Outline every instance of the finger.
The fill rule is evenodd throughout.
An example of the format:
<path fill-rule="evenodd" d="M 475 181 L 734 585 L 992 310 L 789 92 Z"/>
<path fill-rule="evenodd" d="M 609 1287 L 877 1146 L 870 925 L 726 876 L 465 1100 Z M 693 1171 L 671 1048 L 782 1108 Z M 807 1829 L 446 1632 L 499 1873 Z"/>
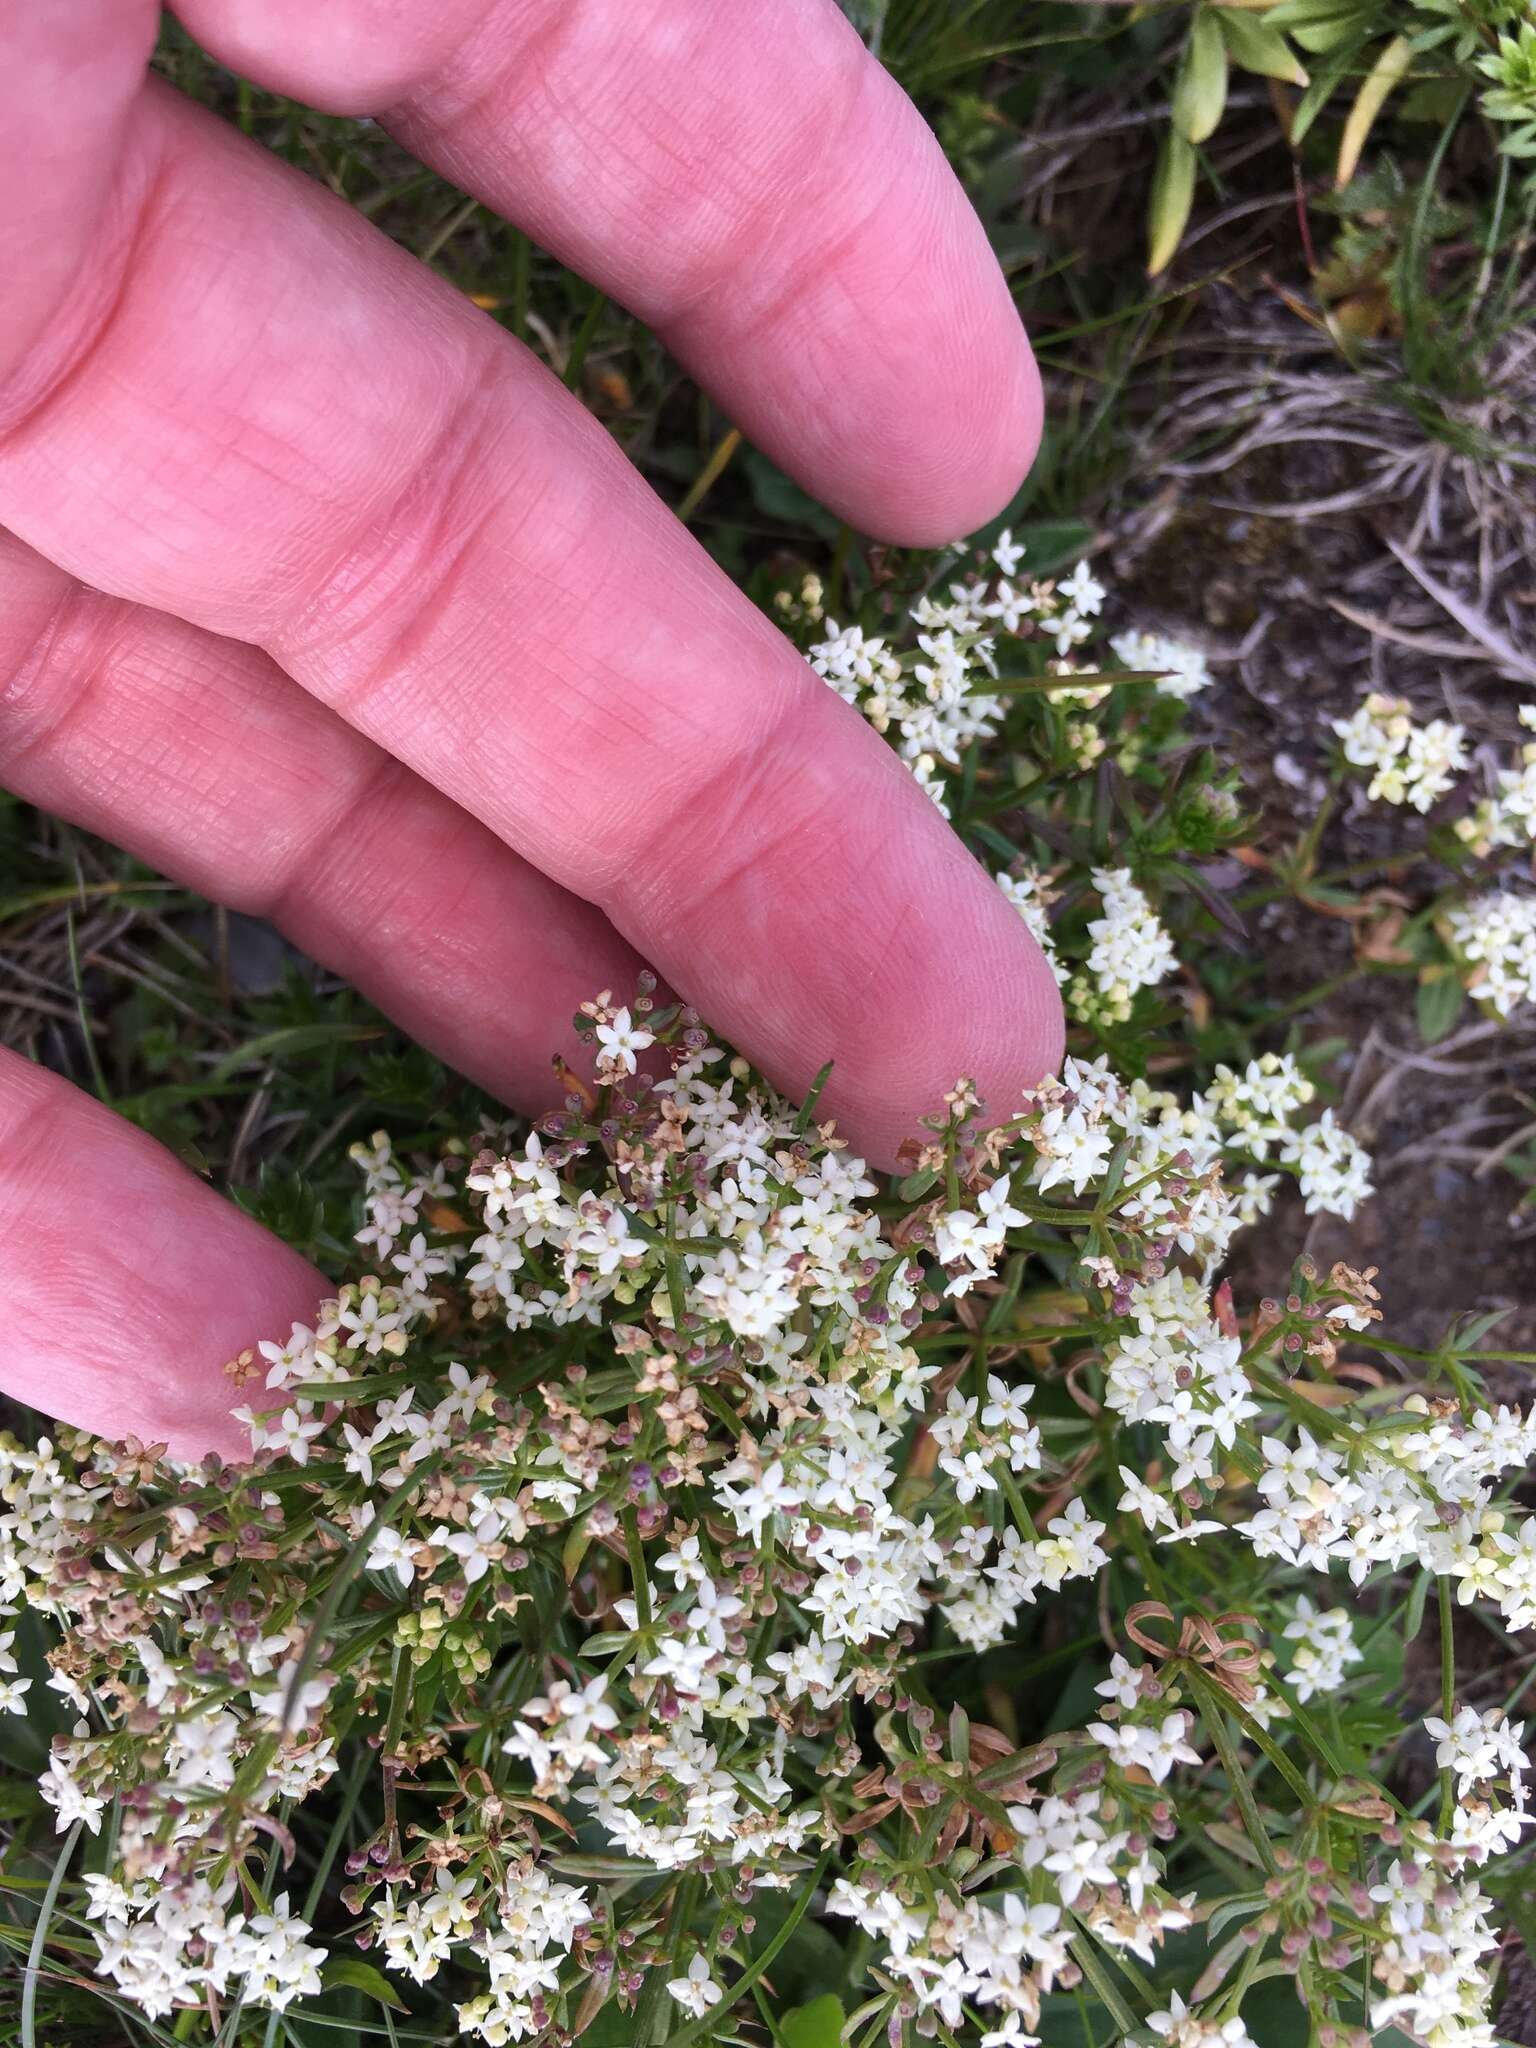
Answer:
<path fill-rule="evenodd" d="M 570 1023 L 580 1004 L 605 987 L 627 996 L 643 964 L 594 907 L 557 887 L 474 820 L 299 689 L 261 651 L 87 588 L 7 534 L 0 534 L 0 779 L 12 792 L 108 837 L 175 878 L 230 907 L 272 920 L 300 949 L 347 979 L 454 1067 L 525 1110 L 545 1110 L 564 1097 L 551 1056 L 590 1069 L 590 1054 Z"/>
<path fill-rule="evenodd" d="M 861 528 L 917 544 L 947 541 L 980 525 L 1012 497 L 1039 440 L 1039 381 L 1012 300 L 981 226 L 926 123 L 828 0 L 483 0 L 444 0 L 426 9 L 391 0 L 244 0 L 182 0 L 180 16 L 220 60 L 264 83 L 330 109 L 376 115 L 418 155 L 507 216 L 651 324 L 751 439 Z"/>
<path fill-rule="evenodd" d="M 0 1048 L 0 1289 L 6 1302 L 6 1342 L 0 1354 L 0 1389 L 46 1413 L 110 1440 L 131 1434 L 193 1459 L 212 1449 L 231 1459 L 249 1453 L 249 1437 L 229 1412 L 252 1396 L 222 1368 L 261 1339 L 285 1337 L 294 1320 L 309 1322 L 328 1289 L 317 1271 L 175 1161 L 160 1145 L 58 1077 Z"/>
<path fill-rule="evenodd" d="M 139 196 L 131 253 L 110 263 L 122 281 L 40 398 L 0 438 L 0 519 L 90 583 L 267 647 L 285 670 L 567 888 L 604 908 L 617 929 L 792 1094 L 836 1058 L 824 1104 L 874 1157 L 887 1159 L 962 1072 L 1003 1107 L 1059 1057 L 1062 1021 L 1053 978 L 1020 922 L 887 748 L 807 667 L 650 494 L 604 432 L 527 353 L 333 198 L 161 88 L 140 97 L 121 185 Z M 0 80 L 0 117 L 18 94 L 25 142 L 26 83 L 11 69 Z M 109 0 L 80 0 L 71 22 L 106 4 L 96 34 L 122 33 Z M 77 225 L 82 246 L 100 240 L 95 220 Z"/>

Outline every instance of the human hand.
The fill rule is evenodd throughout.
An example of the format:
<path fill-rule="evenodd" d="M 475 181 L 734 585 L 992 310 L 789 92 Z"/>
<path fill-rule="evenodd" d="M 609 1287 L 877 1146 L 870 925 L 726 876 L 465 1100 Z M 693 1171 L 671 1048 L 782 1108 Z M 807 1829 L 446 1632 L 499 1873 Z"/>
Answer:
<path fill-rule="evenodd" d="M 1059 1059 L 1062 1027 L 1054 981 L 1019 919 L 894 756 L 730 584 L 574 398 L 503 330 L 345 206 L 143 72 L 158 21 L 154 0 L 33 0 L 0 28 L 0 526 L 0 779 L 225 903 L 267 916 L 453 1064 L 526 1110 L 552 1105 L 551 1051 L 580 1060 L 569 1017 L 597 989 L 631 990 L 643 956 L 792 1096 L 834 1057 L 821 1106 L 880 1164 L 963 1072 L 1001 1109 Z M 910 543 L 940 543 L 980 524 L 1010 498 L 1037 440 L 1038 388 L 1027 346 L 981 230 L 923 122 L 827 0 L 184 0 L 179 15 L 223 63 L 323 109 L 376 116 L 409 147 L 641 315 L 753 440 L 856 525 Z M 27 1061 L 0 1052 L 0 1281 L 8 1303 L 0 1386 L 69 1421 L 194 1452 L 240 1448 L 221 1361 L 315 1309 L 322 1278 L 130 1127 Z"/>

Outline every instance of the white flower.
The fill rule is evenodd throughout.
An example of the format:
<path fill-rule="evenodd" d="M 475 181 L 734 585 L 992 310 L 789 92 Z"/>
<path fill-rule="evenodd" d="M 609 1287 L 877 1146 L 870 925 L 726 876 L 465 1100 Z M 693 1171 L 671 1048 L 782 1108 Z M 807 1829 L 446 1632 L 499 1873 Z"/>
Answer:
<path fill-rule="evenodd" d="M 1373 1192 L 1370 1156 L 1336 1120 L 1331 1109 L 1325 1109 L 1317 1121 L 1283 1137 L 1280 1147 L 1280 1159 L 1296 1168 L 1307 1214 L 1328 1211 L 1350 1220 L 1357 1206 Z"/>
<path fill-rule="evenodd" d="M 1282 1633 L 1298 1645 L 1292 1657 L 1291 1683 L 1300 1702 L 1336 1691 L 1344 1684 L 1347 1666 L 1360 1662 L 1363 1654 L 1354 1642 L 1349 1614 L 1343 1607 L 1320 1612 L 1305 1594 L 1297 1596 L 1294 1614 Z"/>
<path fill-rule="evenodd" d="M 1156 687 L 1159 694 L 1184 700 L 1211 684 L 1212 678 L 1206 658 L 1200 650 L 1164 635 L 1133 631 L 1112 636 L 1109 645 L 1116 659 L 1127 672 L 1159 675 Z"/>
<path fill-rule="evenodd" d="M 282 1345 L 262 1340 L 256 1348 L 270 1366 L 265 1382 L 268 1388 L 285 1387 L 291 1383 L 315 1377 L 316 1353 L 316 1336 L 313 1330 L 295 1321 L 289 1339 Z"/>
<path fill-rule="evenodd" d="M 434 1530 L 430 1541 L 446 1548 L 459 1560 L 464 1580 L 472 1585 L 478 1582 L 505 1553 L 500 1518 L 492 1512 L 482 1513 L 468 1528 L 450 1531 L 445 1528 Z"/>
<path fill-rule="evenodd" d="M 1473 995 L 1489 1002 L 1500 1017 L 1507 1017 L 1519 1006 L 1536 1001 L 1536 896 L 1505 889 L 1483 894 L 1449 910 L 1447 921 L 1454 947 L 1473 970 L 1468 982 Z"/>
<path fill-rule="evenodd" d="M 253 1708 L 273 1723 L 286 1734 L 291 1734 L 312 1724 L 329 1695 L 334 1679 L 328 1675 L 319 1674 L 300 1680 L 300 1665 L 296 1659 L 290 1659 L 277 1670 L 275 1683 L 270 1691 L 259 1693 L 253 1688 L 251 1695 Z"/>
<path fill-rule="evenodd" d="M 732 1487 L 724 1484 L 716 1486 L 716 1498 L 732 1516 L 740 1532 L 755 1544 L 760 1541 L 764 1527 L 775 1515 L 790 1513 L 801 1505 L 804 1495 L 786 1482 L 782 1461 L 774 1460 L 749 1485 Z M 721 1475 L 726 1480 L 746 1475 L 744 1468 L 734 1464 Z"/>
<path fill-rule="evenodd" d="M 701 1950 L 693 1955 L 686 1976 L 669 1981 L 666 1988 L 671 1996 L 691 2017 L 702 2017 L 722 1999 L 722 1988 L 712 1978 L 708 1961 Z"/>
<path fill-rule="evenodd" d="M 48 1766 L 37 1782 L 42 1798 L 56 1809 L 56 1832 L 65 1833 L 78 1822 L 92 1835 L 98 1834 L 107 1802 L 103 1797 L 86 1792 L 74 1775 L 63 1753 L 56 1748 L 51 1754 Z"/>
<path fill-rule="evenodd" d="M 841 1644 L 824 1642 L 819 1634 L 812 1633 L 806 1640 L 788 1651 L 771 1653 L 766 1660 L 769 1668 L 782 1676 L 786 1695 L 791 1703 L 809 1691 L 819 1704 L 826 1704 L 840 1692 L 839 1671 L 843 1652 Z"/>
<path fill-rule="evenodd" d="M 310 1442 L 324 1430 L 324 1419 L 313 1415 L 307 1402 L 301 1407 L 287 1407 L 277 1418 L 266 1421 L 261 1441 L 262 1447 L 283 1450 L 296 1464 L 304 1465 L 308 1463 Z"/>
<path fill-rule="evenodd" d="M 1004 577 L 1013 578 L 1026 551 L 1023 544 L 1015 542 L 1010 529 L 1004 529 L 997 537 L 992 550 L 992 559 Z"/>
<path fill-rule="evenodd" d="M 373 1537 L 366 1562 L 369 1570 L 395 1573 L 403 1589 L 413 1582 L 416 1573 L 415 1548 L 394 1526 L 386 1524 L 378 1528 Z"/>
<path fill-rule="evenodd" d="M 1057 596 L 1066 598 L 1074 611 L 1082 616 L 1094 616 L 1100 611 L 1106 594 L 1105 589 L 1091 574 L 1086 559 L 1078 562 L 1070 577 L 1059 579 L 1056 586 Z"/>
<path fill-rule="evenodd" d="M 595 1036 L 602 1049 L 604 1059 L 617 1070 L 626 1074 L 633 1074 L 637 1068 L 636 1054 L 655 1044 L 654 1034 L 635 1024 L 626 1006 L 615 1012 L 609 1022 L 599 1022 L 595 1028 Z"/>
<path fill-rule="evenodd" d="M 1206 2019 L 1197 2012 L 1191 2012 L 1179 1994 L 1171 1993 L 1169 2009 L 1148 2014 L 1147 2025 L 1168 2042 L 1170 2048 L 1256 2048 L 1248 2032 L 1239 2016 L 1223 2022 Z"/>
<path fill-rule="evenodd" d="M 1117 1468 L 1125 1489 L 1117 1504 L 1118 1511 L 1137 1513 L 1149 1531 L 1163 1524 L 1172 1529 L 1176 1523 L 1176 1516 L 1169 1500 L 1154 1490 L 1126 1466 L 1122 1465 Z"/>
<path fill-rule="evenodd" d="M 1407 804 L 1424 814 L 1453 787 L 1454 775 L 1468 766 L 1464 728 L 1438 719 L 1421 726 L 1415 723 L 1408 701 L 1371 692 L 1348 720 L 1333 719 L 1332 728 L 1341 740 L 1345 758 L 1353 765 L 1374 770 L 1367 797 L 1395 804 Z"/>
<path fill-rule="evenodd" d="M 1100 1696 L 1112 1700 L 1127 1711 L 1136 1706 L 1140 1699 L 1146 1667 L 1133 1667 L 1127 1658 L 1118 1652 L 1112 1655 L 1110 1677 L 1096 1686 L 1094 1691 Z"/>
<path fill-rule="evenodd" d="M 1141 988 L 1157 984 L 1178 968 L 1171 941 L 1144 892 L 1134 881 L 1128 869 L 1095 869 L 1092 879 L 1103 900 L 1105 916 L 1089 923 L 1088 932 L 1093 944 L 1087 963 L 1104 995 L 1124 999 Z"/>

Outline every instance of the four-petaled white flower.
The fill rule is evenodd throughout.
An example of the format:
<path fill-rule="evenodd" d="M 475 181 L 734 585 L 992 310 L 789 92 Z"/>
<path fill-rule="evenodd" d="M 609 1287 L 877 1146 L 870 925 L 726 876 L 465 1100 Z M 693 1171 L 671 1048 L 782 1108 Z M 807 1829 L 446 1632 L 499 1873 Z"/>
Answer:
<path fill-rule="evenodd" d="M 599 1022 L 595 1028 L 595 1036 L 602 1049 L 602 1056 L 617 1069 L 627 1074 L 635 1073 L 637 1066 L 636 1054 L 656 1043 L 654 1034 L 633 1022 L 629 1009 L 625 1007 L 616 1011 L 609 1022 Z"/>

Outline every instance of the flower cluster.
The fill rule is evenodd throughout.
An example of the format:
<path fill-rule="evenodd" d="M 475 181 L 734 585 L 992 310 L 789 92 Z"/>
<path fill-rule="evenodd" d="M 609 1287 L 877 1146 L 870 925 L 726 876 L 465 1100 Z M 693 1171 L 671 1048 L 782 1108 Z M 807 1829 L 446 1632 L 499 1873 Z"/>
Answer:
<path fill-rule="evenodd" d="M 1399 1804 L 1379 1692 L 1439 1581 L 1443 1640 L 1458 1599 L 1518 1629 L 1536 1623 L 1536 1526 L 1512 1500 L 1536 1419 L 1484 1399 L 1468 1353 L 1394 1354 L 1370 1274 L 1298 1262 L 1287 1291 L 1244 1314 L 1220 1274 L 1241 1231 L 1274 1225 L 1285 1180 L 1309 1214 L 1353 1215 L 1372 1168 L 1293 1053 L 1201 1052 L 1189 1073 L 1212 888 L 1195 861 L 1240 841 L 1229 781 L 1181 735 L 1184 700 L 1211 680 L 1196 650 L 1131 630 L 1110 642 L 1127 675 L 1088 665 L 1105 593 L 1090 574 L 1021 578 L 1022 546 L 1003 534 L 982 573 L 904 601 L 877 585 L 839 627 L 815 576 L 777 607 L 820 674 L 879 728 L 964 834 L 1052 962 L 1073 1023 L 1060 1076 L 990 1105 L 960 1079 L 887 1178 L 641 981 L 628 1002 L 598 995 L 575 1020 L 591 1055 L 554 1116 L 357 1144 L 356 1268 L 316 1317 L 230 1363 L 250 1457 L 189 1468 L 71 1431 L 0 1447 L 0 1711 L 66 1710 L 37 1783 L 32 1839 L 58 1832 L 60 1957 L 203 2048 L 254 2048 L 333 1986 L 412 2003 L 416 2038 L 490 2043 L 730 2038 L 770 2006 L 782 1945 L 814 1939 L 855 2039 L 1032 2048 L 1067 2009 L 1136 2047 L 1251 2048 L 1249 1989 L 1283 1975 L 1321 2040 L 1390 2024 L 1437 2048 L 1492 2048 L 1490 1896 L 1526 1837 L 1522 1730 L 1440 1688 L 1435 1827 Z M 1417 803 L 1455 747 L 1368 738 Z M 1109 790 L 1134 831 L 1103 830 L 1097 791 Z"/>
<path fill-rule="evenodd" d="M 1421 1824 L 1407 1840 L 1412 1853 L 1394 1859 L 1379 1882 L 1369 1887 L 1366 1899 L 1376 1907 L 1379 1946 L 1372 1972 L 1385 1993 L 1370 2004 L 1370 2021 L 1376 2029 L 1398 2028 L 1435 2048 L 1473 2048 L 1473 2044 L 1491 2043 L 1493 2036 L 1487 2017 L 1493 1982 L 1486 1960 L 1498 1943 L 1490 1923 L 1491 1905 L 1476 1883 L 1452 1878 L 1460 1858 Z"/>
<path fill-rule="evenodd" d="M 1446 1720 L 1429 1717 L 1424 1726 L 1436 1743 L 1436 1763 L 1455 1779 L 1454 1826 L 1450 1847 L 1463 1859 L 1479 1863 L 1518 1842 L 1522 1831 L 1535 1817 L 1528 1810 L 1526 1778 L 1529 1763 L 1522 1745 L 1524 1724 L 1512 1724 L 1500 1710 L 1463 1707 Z"/>
<path fill-rule="evenodd" d="M 232 1873 L 216 1885 L 201 1876 L 166 1890 L 141 1880 L 129 1884 L 114 1876 L 87 1877 L 88 1914 L 100 1955 L 99 1969 L 143 2012 L 155 2019 L 236 1990 L 251 2004 L 282 2013 L 295 1999 L 319 1992 L 325 1951 L 309 1943 L 310 1926 L 291 1911 L 286 1893 L 278 1896 L 265 1911 L 244 1911 Z"/>
<path fill-rule="evenodd" d="M 1082 561 L 1069 578 L 1017 581 L 1024 549 L 1005 531 L 993 547 L 991 561 L 999 574 L 955 583 L 942 596 L 922 595 L 909 612 L 916 645 L 905 649 L 888 635 L 867 633 L 857 624 L 842 626 L 825 616 L 820 579 L 807 578 L 796 602 L 780 608 L 820 627 L 823 634 L 806 648 L 811 666 L 890 740 L 941 809 L 949 813 L 943 775 L 962 767 L 967 748 L 997 732 L 1005 706 L 999 693 L 998 639 L 1029 640 L 1055 648 L 1049 672 L 1069 692 L 1074 675 L 1096 673 L 1071 661 L 1072 650 L 1089 638 L 1106 593 Z"/>
<path fill-rule="evenodd" d="M 1536 901 L 1524 885 L 1484 887 L 1442 906 L 1435 925 L 1466 988 L 1502 1019 L 1536 998 Z M 1367 794 L 1424 811 L 1454 790 L 1456 774 L 1469 767 L 1464 728 L 1444 721 L 1417 725 L 1406 702 L 1372 693 L 1349 720 L 1334 720 L 1348 762 L 1374 771 Z M 1492 861 L 1511 850 L 1527 851 L 1536 840 L 1536 742 L 1523 745 L 1513 766 L 1494 771 L 1495 787 L 1455 819 L 1446 857 L 1453 869 L 1464 870 L 1469 860 Z M 1536 732 L 1536 704 L 1519 709 L 1520 724 Z"/>
<path fill-rule="evenodd" d="M 1373 770 L 1367 794 L 1372 799 L 1410 807 L 1424 814 L 1454 787 L 1455 776 L 1469 765 L 1464 727 L 1440 719 L 1418 724 L 1407 701 L 1372 691 L 1348 719 L 1333 719 L 1332 728 L 1341 740 L 1344 757 L 1352 765 Z"/>
<path fill-rule="evenodd" d="M 585 1005 L 596 1077 L 534 1131 L 499 1127 L 414 1161 L 380 1135 L 358 1147 L 367 1270 L 306 1326 L 234 1363 L 254 1444 L 245 1466 L 171 1471 L 150 1452 L 75 1435 L 0 1451 L 0 1595 L 55 1632 L 48 1663 L 79 1719 L 54 1745 L 40 1789 L 60 1828 L 110 1841 L 109 1867 L 83 1881 L 100 1974 L 151 2015 L 279 2011 L 316 1993 L 323 1951 L 275 1882 L 295 1807 L 323 1800 L 357 1751 L 381 1799 L 342 1841 L 350 1929 L 387 1972 L 418 1988 L 446 1980 L 460 2035 L 503 2045 L 665 1998 L 696 2022 L 723 2019 L 750 1983 L 757 1904 L 779 1893 L 858 1931 L 860 1994 L 891 2015 L 1024 2048 L 1055 1993 L 1102 1982 L 1095 1953 L 1151 1966 L 1207 1909 L 1168 1877 L 1182 1835 L 1250 1797 L 1223 1715 L 1256 1743 L 1306 1743 L 1305 1702 L 1344 1690 L 1356 1651 L 1339 1610 L 1270 1601 L 1291 1660 L 1283 1677 L 1250 1616 L 1206 1612 L 1211 1534 L 1265 1572 L 1429 1570 L 1522 1627 L 1536 1618 L 1536 1531 L 1497 1496 L 1536 1448 L 1533 1419 L 1447 1397 L 1312 1403 L 1348 1346 L 1372 1342 L 1376 1294 L 1365 1276 L 1300 1269 L 1294 1294 L 1241 1326 L 1213 1277 L 1236 1231 L 1269 1203 L 1267 1164 L 1305 1174 L 1307 1081 L 1279 1055 L 1222 1071 L 1190 1102 L 1078 1059 L 994 1122 L 960 1083 L 893 1187 L 643 986 L 630 1005 Z M 1339 1998 L 1367 1938 L 1393 2015 L 1428 2011 L 1435 1954 L 1469 1958 L 1434 2048 L 1473 2048 L 1488 1995 L 1474 1895 L 1430 1887 L 1417 1920 L 1406 1858 L 1379 1869 L 1366 1906 L 1322 1908 L 1305 1854 L 1265 1911 L 1282 1955 L 1307 1955 L 1314 2002 Z M 1124 1622 L 1144 1661 L 1115 1652 L 1085 1721 L 1045 1735 L 934 1707 L 922 1660 L 999 1654 L 1115 1572 L 1149 1596 Z M 1525 1817 L 1519 1731 L 1461 1711 L 1439 1734 L 1466 1810 L 1437 1854 L 1459 1865 L 1505 1852 Z M 1206 1995 L 1149 2010 L 1147 2026 L 1189 2040 L 1215 2024 Z M 1353 1850 L 1323 1890 L 1360 1884 Z"/>
<path fill-rule="evenodd" d="M 1145 892 L 1136 885 L 1128 869 L 1095 869 L 1091 880 L 1103 903 L 1103 915 L 1087 925 L 1092 944 L 1086 964 L 1109 1015 L 1119 1022 L 1131 1016 L 1131 1000 L 1137 990 L 1157 985 L 1177 969 L 1172 941 L 1155 913 Z"/>
<path fill-rule="evenodd" d="M 1474 994 L 1487 1001 L 1501 1017 L 1508 1017 L 1517 1007 L 1536 1001 L 1536 895 L 1505 888 L 1484 893 L 1452 907 L 1446 914 L 1447 935 L 1453 950 L 1468 970 L 1468 984 Z"/>
<path fill-rule="evenodd" d="M 1536 740 L 1522 745 L 1516 766 L 1496 771 L 1496 793 L 1481 800 L 1471 814 L 1456 821 L 1456 832 L 1474 854 L 1484 858 L 1496 849 L 1526 847 L 1536 841 Z M 1522 705 L 1518 714 L 1522 726 L 1536 732 L 1536 704 Z"/>
<path fill-rule="evenodd" d="M 1211 685 L 1212 679 L 1207 657 L 1197 648 L 1164 634 L 1133 630 L 1112 636 L 1109 644 L 1113 653 L 1126 671 L 1156 674 L 1158 693 L 1184 701 Z"/>
<path fill-rule="evenodd" d="M 1343 1686 L 1349 1666 L 1360 1662 L 1362 1654 L 1355 1641 L 1350 1616 L 1345 1608 L 1318 1609 L 1306 1594 L 1297 1596 L 1293 1615 L 1283 1631 L 1285 1638 L 1295 1643 L 1288 1677 L 1297 1699 L 1303 1703 L 1315 1696 L 1332 1694 Z"/>

